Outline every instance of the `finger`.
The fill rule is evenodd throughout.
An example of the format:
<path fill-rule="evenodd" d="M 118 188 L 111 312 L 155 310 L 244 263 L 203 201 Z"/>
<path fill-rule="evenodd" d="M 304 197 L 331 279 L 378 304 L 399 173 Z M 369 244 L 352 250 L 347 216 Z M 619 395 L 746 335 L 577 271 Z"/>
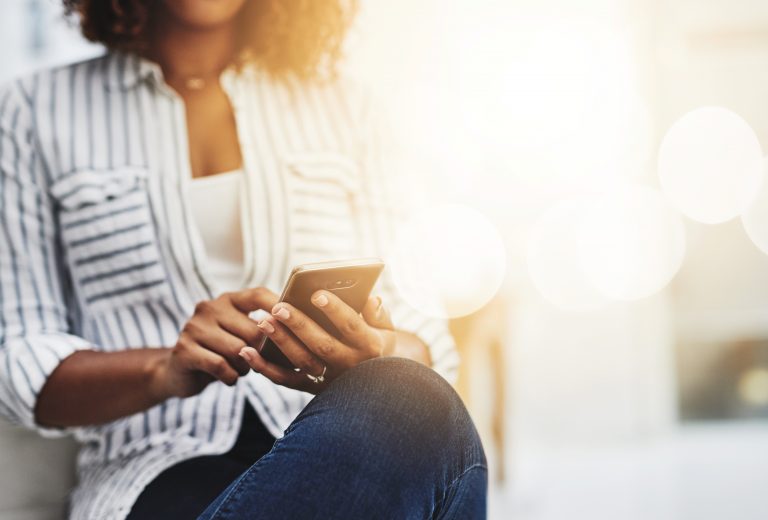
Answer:
<path fill-rule="evenodd" d="M 281 302 L 273 308 L 273 317 L 288 328 L 313 354 L 325 362 L 337 366 L 350 366 L 355 364 L 351 356 L 356 354 L 352 348 L 339 341 L 306 315 L 291 305 Z"/>
<path fill-rule="evenodd" d="M 183 329 L 182 334 L 188 336 L 195 342 L 205 348 L 223 357 L 240 375 L 244 375 L 248 373 L 249 369 L 248 365 L 238 355 L 239 351 L 246 344 L 243 340 L 223 329 L 215 321 L 210 321 L 190 320 Z"/>
<path fill-rule="evenodd" d="M 261 309 L 267 310 L 272 308 L 279 300 L 279 296 L 275 293 L 263 287 L 257 287 L 234 292 L 226 294 L 232 302 L 234 306 L 246 315 L 256 310 Z"/>
<path fill-rule="evenodd" d="M 320 290 L 314 293 L 311 302 L 325 314 L 349 344 L 360 349 L 368 349 L 372 347 L 377 347 L 378 337 L 362 317 L 346 303 L 329 291 Z"/>
<path fill-rule="evenodd" d="M 239 377 L 238 373 L 224 357 L 206 348 L 182 333 L 179 340 L 180 354 L 184 361 L 184 365 L 189 369 L 203 372 L 224 383 L 232 387 L 237 381 Z"/>
<path fill-rule="evenodd" d="M 312 383 L 305 375 L 269 362 L 260 355 L 257 350 L 251 347 L 244 347 L 240 352 L 240 356 L 247 361 L 250 367 L 255 371 L 263 375 L 276 384 L 299 390 L 315 393 L 324 386 L 322 383 Z"/>
<path fill-rule="evenodd" d="M 289 360 L 292 364 L 306 374 L 317 375 L 321 374 L 324 370 L 325 364 L 319 359 L 282 324 L 272 317 L 268 317 L 259 324 L 259 328 L 277 345 L 280 350 Z"/>
<path fill-rule="evenodd" d="M 373 327 L 381 329 L 394 330 L 394 326 L 391 321 L 391 318 L 380 297 L 376 296 L 371 296 L 368 300 L 365 305 L 361 314 L 366 322 Z"/>
<path fill-rule="evenodd" d="M 243 343 L 252 346 L 258 345 L 264 336 L 263 332 L 258 327 L 256 321 L 239 311 L 230 301 L 227 308 L 225 308 L 215 316 L 215 318 L 220 327 L 235 336 L 241 339 Z"/>

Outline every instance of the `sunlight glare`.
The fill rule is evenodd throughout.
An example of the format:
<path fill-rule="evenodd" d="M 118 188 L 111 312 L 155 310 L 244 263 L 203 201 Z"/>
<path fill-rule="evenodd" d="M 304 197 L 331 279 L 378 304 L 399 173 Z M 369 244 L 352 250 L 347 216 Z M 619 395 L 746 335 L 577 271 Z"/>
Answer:
<path fill-rule="evenodd" d="M 597 309 L 605 303 L 605 299 L 594 287 L 585 275 L 579 260 L 579 249 L 578 233 L 580 220 L 587 212 L 589 205 L 587 200 L 574 200 L 561 202 L 550 208 L 535 223 L 528 240 L 526 257 L 529 274 L 534 285 L 543 298 L 556 307 L 568 311 L 587 311 Z"/>
<path fill-rule="evenodd" d="M 441 318 L 454 318 L 471 314 L 487 303 L 499 290 L 506 272 L 506 254 L 502 238 L 493 223 L 477 210 L 461 204 L 440 204 L 417 213 L 401 227 L 388 261 L 395 285 L 402 296 L 412 307 L 426 314 Z"/>
<path fill-rule="evenodd" d="M 658 168 L 662 189 L 676 208 L 691 219 L 708 224 L 722 223 L 740 215 L 747 207 L 756 193 L 760 183 L 762 151 L 757 136 L 748 123 L 733 111 L 720 107 L 703 107 L 687 113 L 670 128 L 664 138 L 659 153 Z"/>
<path fill-rule="evenodd" d="M 761 181 L 761 186 L 757 193 L 757 195 L 750 206 L 741 217 L 742 223 L 748 236 L 759 249 L 768 255 L 768 157 L 763 162 L 763 175 Z"/>
<path fill-rule="evenodd" d="M 684 225 L 678 214 L 668 206 L 661 194 L 650 188 L 638 185 L 618 187 L 609 191 L 592 205 L 582 221 L 579 235 L 581 264 L 587 277 L 601 294 L 612 300 L 627 301 L 636 300 L 652 295 L 666 286 L 678 271 L 682 263 L 685 249 Z"/>
<path fill-rule="evenodd" d="M 548 147 L 578 133 L 580 128 L 588 118 L 596 98 L 594 80 L 595 52 L 587 36 L 568 24 L 543 24 L 537 19 L 521 18 L 515 22 L 515 27 L 511 31 L 506 20 L 484 20 L 473 27 L 469 26 L 457 58 L 461 64 L 461 73 L 457 78 L 462 124 L 480 142 L 492 142 L 507 148 Z"/>

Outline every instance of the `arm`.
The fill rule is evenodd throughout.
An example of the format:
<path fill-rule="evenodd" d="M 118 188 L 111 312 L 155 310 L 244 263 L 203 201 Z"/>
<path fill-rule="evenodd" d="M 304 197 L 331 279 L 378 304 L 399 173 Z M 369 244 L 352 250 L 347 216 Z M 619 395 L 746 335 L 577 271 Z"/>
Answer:
<path fill-rule="evenodd" d="M 171 349 L 153 349 L 147 348 L 113 352 L 79 351 L 64 359 L 49 377 L 38 397 L 35 409 L 35 417 L 38 424 L 49 427 L 68 427 L 104 423 L 145 410 L 170 397 L 159 383 L 160 369 Z"/>
<path fill-rule="evenodd" d="M 414 334 L 400 330 L 396 330 L 396 341 L 394 350 L 392 354 L 394 356 L 406 358 L 419 362 L 431 368 L 432 364 L 429 347 Z"/>
<path fill-rule="evenodd" d="M 61 361 L 76 352 L 94 348 L 88 341 L 69 333 L 66 306 L 57 264 L 60 258 L 56 254 L 56 226 L 52 201 L 47 192 L 47 184 L 33 131 L 33 114 L 23 84 L 19 81 L 0 90 L 0 304 L 0 406 L 3 414 L 11 420 L 48 436 L 58 436 L 61 432 L 39 428 L 34 417 L 36 398 L 45 382 Z"/>
<path fill-rule="evenodd" d="M 158 351 L 143 351 L 105 354 L 94 351 L 95 346 L 84 339 L 70 333 L 67 317 L 68 311 L 60 277 L 60 255 L 56 255 L 57 229 L 54 204 L 48 193 L 48 184 L 34 134 L 33 114 L 25 85 L 19 81 L 0 90 L 0 245 L 0 388 L 0 409 L 11 420 L 50 436 L 64 433 L 44 426 L 73 426 L 105 421 L 151 406 L 157 399 L 145 387 L 151 360 L 158 358 Z"/>
<path fill-rule="evenodd" d="M 261 337 L 261 332 L 247 314 L 259 308 L 270 308 L 277 300 L 277 296 L 265 289 L 258 288 L 224 294 L 215 299 L 198 304 L 193 315 L 182 330 L 174 348 L 147 348 L 113 352 L 81 351 L 68 356 L 51 374 L 39 395 L 35 409 L 35 418 L 38 424 L 56 427 L 66 427 L 106 423 L 147 409 L 171 397 L 187 397 L 198 394 L 210 383 L 217 380 L 231 386 L 250 369 L 237 354 L 245 344 L 255 345 Z"/>

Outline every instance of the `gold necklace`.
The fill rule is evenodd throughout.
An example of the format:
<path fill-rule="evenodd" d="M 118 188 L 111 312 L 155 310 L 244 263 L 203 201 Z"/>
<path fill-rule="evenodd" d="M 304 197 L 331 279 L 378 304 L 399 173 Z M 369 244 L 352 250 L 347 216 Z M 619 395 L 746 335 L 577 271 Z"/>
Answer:
<path fill-rule="evenodd" d="M 185 80 L 185 86 L 188 90 L 192 90 L 197 91 L 202 90 L 206 86 L 206 82 L 203 78 L 199 77 L 190 77 Z"/>

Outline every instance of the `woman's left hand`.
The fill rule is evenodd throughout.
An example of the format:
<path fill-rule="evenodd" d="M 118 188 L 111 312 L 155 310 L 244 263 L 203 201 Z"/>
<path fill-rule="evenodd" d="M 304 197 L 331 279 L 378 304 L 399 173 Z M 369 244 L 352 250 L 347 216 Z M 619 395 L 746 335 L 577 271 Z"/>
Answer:
<path fill-rule="evenodd" d="M 321 290 L 312 295 L 312 303 L 323 312 L 341 333 L 342 339 L 335 338 L 314 321 L 293 306 L 283 302 L 277 304 L 272 310 L 272 315 L 260 322 L 259 327 L 280 349 L 299 371 L 288 369 L 265 360 L 253 347 L 244 347 L 240 354 L 254 370 L 262 374 L 277 384 L 317 394 L 331 381 L 347 370 L 368 359 L 391 355 L 395 349 L 397 334 L 379 297 L 370 297 L 360 314 L 330 292 Z"/>

